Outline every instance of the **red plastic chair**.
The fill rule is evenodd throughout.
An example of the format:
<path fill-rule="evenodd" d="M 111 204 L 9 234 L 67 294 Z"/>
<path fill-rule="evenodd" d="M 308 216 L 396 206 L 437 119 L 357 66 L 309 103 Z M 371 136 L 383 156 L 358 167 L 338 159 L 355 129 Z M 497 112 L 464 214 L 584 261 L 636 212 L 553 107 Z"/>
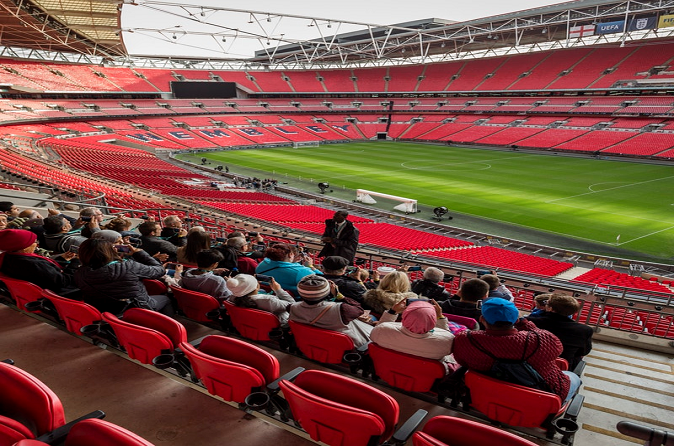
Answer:
<path fill-rule="evenodd" d="M 280 328 L 280 324 L 278 318 L 270 312 L 249 308 L 238 307 L 227 301 L 224 304 L 229 315 L 233 326 L 238 331 L 240 335 L 248 339 L 259 341 L 270 341 L 269 332 Z"/>
<path fill-rule="evenodd" d="M 368 385 L 344 376 L 317 370 L 307 370 L 299 375 L 294 382 L 281 380 L 279 384 L 290 407 L 293 417 L 313 440 L 322 442 L 331 446 L 361 446 L 379 444 L 391 437 L 399 418 L 399 407 L 397 402 L 390 396 Z"/>
<path fill-rule="evenodd" d="M 211 394 L 219 396 L 226 401 L 244 402 L 246 396 L 279 378 L 280 368 L 278 360 L 271 354 L 246 342 L 222 336 L 212 335 L 204 338 L 197 348 L 185 342 L 179 346 L 190 361 L 195 377 L 201 380 Z"/>
<path fill-rule="evenodd" d="M 100 446 L 155 446 L 141 437 L 130 431 L 112 423 L 98 419 L 88 419 L 79 422 L 74 425 L 68 434 L 65 441 L 64 446 L 89 446 L 93 445 Z M 14 444 L 14 446 L 46 446 L 49 444 L 36 440 L 22 440 Z"/>
<path fill-rule="evenodd" d="M 373 364 L 376 375 L 392 386 L 410 392 L 429 392 L 437 380 L 445 377 L 446 371 L 444 364 L 437 360 L 429 359 L 394 351 L 380 346 L 373 342 L 368 345 L 368 352 Z"/>
<path fill-rule="evenodd" d="M 0 445 L 10 445 L 24 438 L 30 439 L 47 433 L 65 424 L 65 416 L 61 402 L 54 392 L 43 383 L 33 376 L 17 367 L 4 363 L 0 363 L 0 425 Z"/>
<path fill-rule="evenodd" d="M 126 311 L 121 320 L 111 313 L 105 312 L 102 315 L 103 320 L 110 324 L 120 345 L 125 349 L 130 358 L 138 360 L 143 363 L 150 364 L 155 357 L 163 353 L 171 352 L 182 343 L 187 341 L 186 329 L 183 325 L 171 318 L 155 311 L 136 308 L 131 308 Z"/>
<path fill-rule="evenodd" d="M 291 320 L 289 324 L 292 333 L 296 344 L 299 350 L 310 359 L 323 363 L 336 364 L 341 363 L 345 353 L 355 349 L 354 344 L 351 338 L 345 334 L 330 330 L 319 328 L 296 322 Z"/>
<path fill-rule="evenodd" d="M 84 326 L 92 324 L 96 321 L 102 320 L 102 314 L 94 307 L 84 302 L 66 298 L 58 295 L 50 290 L 42 290 L 42 296 L 50 301 L 56 309 L 59 316 L 64 322 L 68 331 L 78 335 L 82 335 L 80 329 Z"/>
<path fill-rule="evenodd" d="M 442 313 L 450 322 L 454 322 L 458 324 L 466 326 L 470 330 L 474 330 L 479 329 L 479 325 L 478 321 L 472 318 L 464 316 Z"/>
<path fill-rule="evenodd" d="M 175 298 L 179 308 L 187 318 L 191 319 L 198 322 L 212 322 L 212 320 L 207 317 L 207 313 L 220 308 L 220 302 L 215 298 L 207 294 L 176 287 L 172 289 Z"/>
<path fill-rule="evenodd" d="M 1 273 L 0 279 L 6 286 L 17 306 L 21 310 L 28 311 L 25 307 L 26 303 L 37 301 L 42 297 L 42 288 L 36 285 L 26 281 L 12 278 Z"/>
<path fill-rule="evenodd" d="M 535 443 L 495 427 L 464 419 L 447 416 L 436 416 L 428 421 L 421 431 L 415 432 L 412 438 L 414 446 L 466 446 L 494 444 L 500 446 L 535 446 Z"/>
<path fill-rule="evenodd" d="M 159 280 L 155 279 L 143 279 L 142 281 L 147 291 L 148 295 L 165 295 L 168 293 L 168 289 L 167 285 L 163 282 Z"/>

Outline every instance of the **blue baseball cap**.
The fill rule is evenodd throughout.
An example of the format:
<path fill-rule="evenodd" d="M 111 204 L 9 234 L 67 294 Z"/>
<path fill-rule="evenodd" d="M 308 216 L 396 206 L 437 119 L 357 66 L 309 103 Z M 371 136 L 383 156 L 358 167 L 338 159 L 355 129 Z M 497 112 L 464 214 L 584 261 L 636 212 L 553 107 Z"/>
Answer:
<path fill-rule="evenodd" d="M 500 298 L 490 298 L 483 303 L 481 309 L 483 317 L 489 325 L 499 322 L 507 322 L 513 324 L 519 319 L 519 311 L 516 307 L 513 302 Z"/>

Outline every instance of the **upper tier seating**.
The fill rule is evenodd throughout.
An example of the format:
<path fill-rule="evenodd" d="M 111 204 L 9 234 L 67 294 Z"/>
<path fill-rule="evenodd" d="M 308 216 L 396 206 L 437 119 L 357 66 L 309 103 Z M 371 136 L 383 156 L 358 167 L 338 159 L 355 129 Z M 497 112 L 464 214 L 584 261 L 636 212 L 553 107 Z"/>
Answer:
<path fill-rule="evenodd" d="M 614 285 L 622 287 L 634 288 L 643 290 L 647 290 L 670 294 L 674 293 L 669 288 L 659 283 L 647 280 L 637 276 L 632 276 L 628 274 L 599 268 L 595 268 L 573 279 L 575 281 L 579 282 L 592 283 L 602 285 Z"/>

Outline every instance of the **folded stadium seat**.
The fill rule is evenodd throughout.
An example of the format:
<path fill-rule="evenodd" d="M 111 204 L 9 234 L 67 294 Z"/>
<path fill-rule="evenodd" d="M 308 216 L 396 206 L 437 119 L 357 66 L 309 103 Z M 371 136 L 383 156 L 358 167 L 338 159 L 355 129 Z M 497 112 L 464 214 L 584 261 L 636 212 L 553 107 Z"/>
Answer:
<path fill-rule="evenodd" d="M 290 320 L 289 324 L 294 341 L 300 352 L 310 359 L 323 363 L 334 364 L 338 364 L 342 362 L 345 353 L 353 351 L 355 347 L 351 338 L 345 334 L 336 331 L 319 328 L 297 322 Z"/>
<path fill-rule="evenodd" d="M 533 446 L 537 444 L 496 427 L 469 420 L 448 416 L 437 416 L 430 419 L 420 431 L 415 432 L 412 438 L 414 446 L 468 446 L 494 444 L 500 446 Z"/>
<path fill-rule="evenodd" d="M 81 335 L 80 329 L 87 325 L 93 324 L 94 322 L 102 320 L 102 315 L 96 308 L 84 302 L 66 298 L 58 295 L 50 290 L 42 290 L 42 297 L 50 301 L 55 308 L 60 318 L 65 324 L 68 331 L 77 335 Z"/>
<path fill-rule="evenodd" d="M 189 290 L 182 288 L 172 287 L 173 295 L 176 300 L 178 307 L 187 318 L 200 322 L 212 322 L 213 320 L 206 315 L 213 310 L 219 310 L 220 304 L 216 298 L 207 294 Z"/>
<path fill-rule="evenodd" d="M 65 441 L 64 446 L 89 446 L 93 445 L 100 446 L 155 446 L 141 437 L 115 424 L 99 419 L 88 419 L 75 423 L 67 436 Z M 14 446 L 47 446 L 50 444 L 37 440 L 26 439 L 15 443 Z"/>
<path fill-rule="evenodd" d="M 313 440 L 322 442 L 330 446 L 371 446 L 381 444 L 392 436 L 399 419 L 399 406 L 395 399 L 385 393 L 366 384 L 344 376 L 317 370 L 307 370 L 296 377 L 295 381 L 281 380 L 279 385 L 290 407 L 292 417 L 310 436 Z M 394 436 L 402 445 L 425 416 L 427 412 L 420 409 Z"/>
<path fill-rule="evenodd" d="M 29 311 L 25 307 L 26 303 L 38 301 L 42 296 L 42 288 L 36 285 L 26 281 L 11 278 L 3 274 L 0 274 L 0 280 L 4 283 L 13 299 L 20 310 Z"/>
<path fill-rule="evenodd" d="M 457 315 L 442 313 L 447 318 L 449 322 L 453 322 L 458 324 L 463 325 L 470 330 L 475 330 L 479 329 L 479 325 L 478 321 L 473 318 Z"/>
<path fill-rule="evenodd" d="M 65 415 L 61 401 L 53 391 L 35 377 L 15 366 L 0 362 L 0 411 L 0 446 L 10 445 L 22 439 L 31 438 L 45 434 L 65 424 Z"/>
<path fill-rule="evenodd" d="M 122 320 L 107 311 L 102 314 L 103 320 L 109 324 L 114 332 L 120 345 L 125 349 L 130 358 L 135 359 L 146 364 L 151 364 L 153 359 L 163 353 L 171 353 L 182 343 L 187 341 L 186 329 L 182 324 L 171 318 L 155 311 L 137 308 L 130 308 L 124 312 Z"/>
<path fill-rule="evenodd" d="M 399 352 L 382 347 L 373 342 L 368 345 L 368 352 L 373 364 L 376 376 L 382 379 L 391 386 L 410 392 L 430 392 L 437 380 L 443 379 L 446 374 L 445 366 L 441 361 L 419 357 Z"/>
<path fill-rule="evenodd" d="M 167 295 L 168 289 L 165 283 L 159 280 L 155 279 L 143 279 L 142 281 L 147 291 L 148 295 Z"/>
<path fill-rule="evenodd" d="M 469 370 L 465 375 L 465 384 L 469 391 L 470 407 L 483 414 L 491 420 L 506 424 L 511 426 L 544 429 L 548 438 L 553 438 L 556 431 L 554 423 L 558 423 L 567 429 L 559 429 L 565 440 L 571 438 L 579 426 L 575 422 L 584 399 L 583 395 L 577 394 L 566 405 L 562 407 L 562 399 L 556 394 L 498 380 L 477 372 Z M 565 418 L 562 423 L 556 418 Z"/>
<path fill-rule="evenodd" d="M 210 393 L 221 397 L 226 401 L 234 401 L 238 403 L 243 403 L 248 395 L 264 387 L 273 381 L 279 378 L 280 370 L 279 362 L 274 356 L 260 348 L 243 341 L 218 335 L 211 335 L 204 338 L 197 348 L 186 342 L 181 343 L 180 347 L 190 361 L 195 378 L 200 379 Z"/>
<path fill-rule="evenodd" d="M 245 338 L 257 341 L 267 341 L 271 340 L 269 334 L 273 330 L 280 330 L 280 324 L 278 318 L 270 312 L 249 308 L 238 307 L 227 301 L 223 303 L 230 317 L 232 324 L 239 334 Z"/>

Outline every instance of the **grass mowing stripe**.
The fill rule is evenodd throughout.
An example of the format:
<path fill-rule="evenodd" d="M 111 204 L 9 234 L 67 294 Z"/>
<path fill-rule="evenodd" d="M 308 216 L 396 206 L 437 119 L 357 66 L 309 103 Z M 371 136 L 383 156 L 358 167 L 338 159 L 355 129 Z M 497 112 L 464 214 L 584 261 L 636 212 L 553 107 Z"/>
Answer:
<path fill-rule="evenodd" d="M 334 189 L 355 189 L 360 188 L 417 199 L 422 206 L 447 206 L 450 210 L 524 226 L 615 247 L 617 235 L 621 235 L 621 245 L 662 261 L 671 261 L 671 254 L 674 250 L 674 170 L 671 166 L 536 154 L 513 151 L 501 151 L 412 143 L 382 142 L 357 142 L 346 144 L 324 145 L 317 148 L 274 148 L 198 154 L 225 165 L 236 165 L 272 172 L 276 178 L 328 181 Z"/>

